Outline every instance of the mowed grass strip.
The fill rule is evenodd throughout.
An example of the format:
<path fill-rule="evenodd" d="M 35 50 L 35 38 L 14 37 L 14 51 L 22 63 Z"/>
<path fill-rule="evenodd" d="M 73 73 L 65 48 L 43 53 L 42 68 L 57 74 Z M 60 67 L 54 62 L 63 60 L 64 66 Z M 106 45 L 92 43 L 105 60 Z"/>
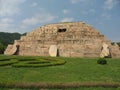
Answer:
<path fill-rule="evenodd" d="M 15 88 L 30 89 L 42 89 L 40 88 L 45 89 L 66 89 L 73 88 L 88 87 L 92 87 L 96 88 L 97 87 L 112 88 L 119 88 L 120 87 L 120 83 L 111 83 L 107 82 L 109 83 L 99 82 L 95 83 L 97 82 L 87 82 L 85 83 L 8 83 L 6 84 L 0 83 L 0 87 L 3 88 Z"/>

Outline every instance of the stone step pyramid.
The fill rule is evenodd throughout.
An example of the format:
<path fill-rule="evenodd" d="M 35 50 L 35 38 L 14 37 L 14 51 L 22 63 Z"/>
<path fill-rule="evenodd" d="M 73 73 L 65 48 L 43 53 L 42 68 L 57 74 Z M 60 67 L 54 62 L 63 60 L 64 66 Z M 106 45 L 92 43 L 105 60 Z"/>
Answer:
<path fill-rule="evenodd" d="M 49 52 L 50 51 L 50 47 L 53 46 L 57 47 L 57 52 L 53 50 L 54 54 L 54 55 L 58 56 L 67 57 L 100 57 L 103 51 L 102 52 L 103 43 L 106 43 L 108 46 L 110 50 L 110 55 L 108 56 L 115 57 L 120 57 L 120 47 L 117 45 L 111 45 L 111 41 L 107 40 L 104 36 L 105 35 L 101 35 L 98 30 L 97 30 L 91 26 L 83 22 L 64 22 L 62 23 L 50 24 L 39 27 L 32 31 L 26 34 L 28 35 L 24 36 L 21 36 L 20 40 L 15 40 L 14 44 L 12 45 L 8 45 L 8 46 L 4 53 L 6 55 L 11 55 L 16 54 L 16 55 L 39 56 L 51 56 Z M 15 49 L 16 48 L 17 48 L 15 53 Z M 103 57 L 105 56 L 103 55 L 102 55 Z M 16 47 L 15 46 L 16 44 Z"/>

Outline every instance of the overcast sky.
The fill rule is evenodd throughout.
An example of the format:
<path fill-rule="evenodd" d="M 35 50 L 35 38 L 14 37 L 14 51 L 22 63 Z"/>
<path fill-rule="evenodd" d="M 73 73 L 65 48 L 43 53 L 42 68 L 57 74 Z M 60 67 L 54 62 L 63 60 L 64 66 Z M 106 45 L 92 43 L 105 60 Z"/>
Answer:
<path fill-rule="evenodd" d="M 92 26 L 98 30 L 100 31 L 100 33 L 105 35 L 107 39 L 114 41 L 120 41 L 120 0 L 0 0 L 0 32 L 18 32 L 23 33 L 32 31 L 32 30 L 45 24 L 56 23 L 60 22 L 77 21 L 81 21 L 86 23 Z"/>

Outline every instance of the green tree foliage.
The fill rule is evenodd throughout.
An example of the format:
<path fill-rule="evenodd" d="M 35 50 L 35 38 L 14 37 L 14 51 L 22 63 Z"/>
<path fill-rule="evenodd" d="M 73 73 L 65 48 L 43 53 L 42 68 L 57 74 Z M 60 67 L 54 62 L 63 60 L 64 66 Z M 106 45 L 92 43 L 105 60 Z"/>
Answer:
<path fill-rule="evenodd" d="M 5 46 L 9 45 L 7 44 L 12 44 L 14 41 L 15 40 L 19 39 L 21 35 L 22 34 L 16 33 L 10 33 L 0 32 L 0 42 Z"/>
<path fill-rule="evenodd" d="M 5 49 L 5 47 L 1 42 L 0 44 L 0 54 L 3 54 Z"/>
<path fill-rule="evenodd" d="M 110 44 L 114 45 L 114 43 L 117 43 L 119 46 L 120 48 L 120 42 L 113 42 Z"/>
<path fill-rule="evenodd" d="M 116 43 L 120 46 L 120 42 Z"/>
<path fill-rule="evenodd" d="M 26 33 L 22 34 L 18 33 L 12 33 L 0 32 L 0 54 L 4 54 L 3 53 L 8 44 L 13 44 L 14 42 L 14 40 L 19 40 L 21 36 L 26 35 Z"/>

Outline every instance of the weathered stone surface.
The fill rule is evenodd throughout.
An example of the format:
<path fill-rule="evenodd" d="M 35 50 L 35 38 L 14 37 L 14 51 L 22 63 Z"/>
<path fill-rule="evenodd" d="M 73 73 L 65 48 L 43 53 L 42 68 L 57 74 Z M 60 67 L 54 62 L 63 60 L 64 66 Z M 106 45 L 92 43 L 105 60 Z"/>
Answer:
<path fill-rule="evenodd" d="M 55 45 L 51 45 L 49 50 L 49 54 L 50 56 L 55 57 L 57 56 L 57 46 Z"/>
<path fill-rule="evenodd" d="M 5 52 L 4 53 L 4 54 L 9 55 L 14 55 L 16 53 L 17 49 L 16 45 L 8 45 L 8 46 Z"/>
<path fill-rule="evenodd" d="M 104 46 L 101 44 L 106 43 L 109 47 L 110 53 L 112 57 L 120 57 L 120 50 L 119 46 L 115 45 L 111 45 L 111 41 L 108 40 L 95 29 L 91 26 L 87 25 L 86 23 L 80 22 L 68 22 L 66 23 L 59 23 L 46 25 L 39 27 L 32 31 L 28 33 L 27 34 L 26 36 L 22 36 L 20 40 L 16 40 L 14 44 L 13 46 L 9 45 L 8 46 L 4 53 L 5 54 L 13 54 L 15 53 L 13 52 L 17 51 L 17 55 L 43 56 L 48 56 L 50 55 L 49 50 L 51 46 L 52 45 L 56 45 L 58 51 L 57 55 L 65 57 L 100 57 L 101 53 L 103 50 L 101 52 L 101 48 Z M 18 50 L 12 50 L 17 48 L 15 48 L 15 43 L 17 45 L 19 45 L 19 50 L 18 48 L 16 49 Z M 106 56 L 105 54 L 104 56 Z M 14 48 L 13 47 L 14 45 Z"/>
<path fill-rule="evenodd" d="M 103 43 L 102 50 L 100 56 L 101 57 L 109 57 L 110 56 L 110 52 L 109 47 L 106 43 Z"/>
<path fill-rule="evenodd" d="M 116 43 L 110 47 L 111 55 L 111 57 L 116 58 L 120 58 L 120 48 Z"/>

